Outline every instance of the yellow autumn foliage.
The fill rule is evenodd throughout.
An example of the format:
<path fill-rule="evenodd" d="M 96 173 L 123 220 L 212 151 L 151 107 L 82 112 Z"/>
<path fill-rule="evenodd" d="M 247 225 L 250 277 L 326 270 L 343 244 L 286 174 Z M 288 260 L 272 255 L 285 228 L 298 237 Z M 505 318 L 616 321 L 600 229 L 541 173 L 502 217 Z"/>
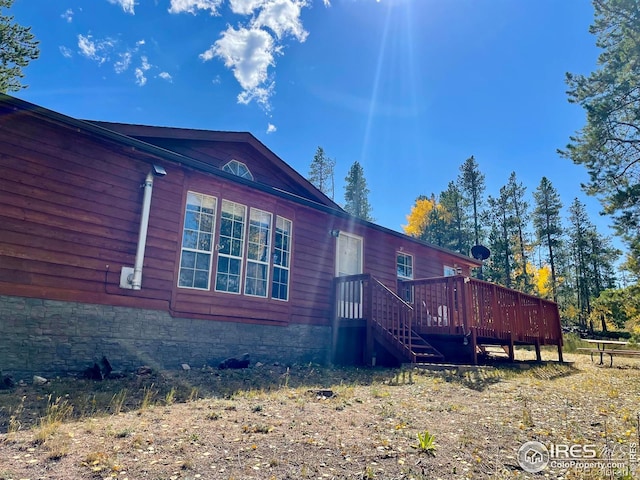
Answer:
<path fill-rule="evenodd" d="M 445 221 L 449 221 L 451 216 L 440 203 L 438 203 L 436 198 L 433 194 L 431 198 L 419 198 L 412 207 L 410 213 L 406 216 L 408 224 L 403 226 L 404 233 L 414 237 L 420 237 L 425 231 L 432 221 L 434 208 L 437 214 L 436 218 L 439 218 Z"/>

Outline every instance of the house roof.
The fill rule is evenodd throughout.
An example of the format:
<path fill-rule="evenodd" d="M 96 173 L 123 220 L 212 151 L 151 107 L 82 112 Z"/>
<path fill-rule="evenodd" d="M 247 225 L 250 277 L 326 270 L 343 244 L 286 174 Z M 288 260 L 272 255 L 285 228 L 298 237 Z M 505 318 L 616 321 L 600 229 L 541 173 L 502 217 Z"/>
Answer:
<path fill-rule="evenodd" d="M 294 193 L 332 208 L 342 210 L 342 208 L 268 148 L 253 135 L 247 132 L 213 131 L 209 130 L 129 124 L 95 121 L 88 121 L 96 125 L 154 145 L 169 148 L 163 143 L 157 143 L 163 140 L 169 140 L 185 144 L 196 142 L 219 142 L 243 144 L 250 147 L 269 163 L 269 169 L 278 172 L 279 178 L 284 176 L 288 179 L 289 189 Z M 188 155 L 208 163 L 210 159 L 208 155 L 193 151 Z"/>
<path fill-rule="evenodd" d="M 346 212 L 311 184 L 252 135 L 246 132 L 226 132 L 160 127 L 80 120 L 5 94 L 0 93 L 0 105 L 5 105 L 15 111 L 21 111 L 116 142 L 168 161 L 178 163 L 203 172 L 227 179 L 232 182 L 243 184 L 278 197 L 284 198 L 295 203 L 307 206 L 396 237 L 427 246 L 433 249 L 464 260 L 468 264 L 478 266 L 482 263 L 471 257 L 434 245 L 385 227 L 354 217 Z M 136 138 L 136 135 L 163 138 L 201 139 L 246 142 L 294 178 L 309 191 L 309 195 L 302 195 L 265 184 L 248 180 L 227 172 L 202 160 L 181 154 Z M 161 135 L 166 133 L 167 137 Z"/>

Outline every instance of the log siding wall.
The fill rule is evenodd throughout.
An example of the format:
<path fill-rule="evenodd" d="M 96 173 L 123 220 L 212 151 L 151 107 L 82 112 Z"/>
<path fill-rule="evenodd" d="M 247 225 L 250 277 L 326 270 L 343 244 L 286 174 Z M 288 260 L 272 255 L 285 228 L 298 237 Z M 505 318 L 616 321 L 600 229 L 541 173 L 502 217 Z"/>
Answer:
<path fill-rule="evenodd" d="M 204 361 L 204 350 L 213 357 L 239 353 L 235 347 L 252 344 L 251 351 L 271 349 L 270 339 L 299 335 L 300 339 L 288 339 L 272 355 L 290 354 L 287 358 L 307 358 L 324 358 L 331 342 L 325 331 L 331 326 L 333 308 L 331 288 L 335 270 L 336 239 L 329 234 L 334 229 L 364 237 L 364 269 L 394 290 L 396 283 L 396 251 L 403 251 L 414 256 L 414 278 L 442 275 L 443 264 L 451 264 L 456 257 L 398 235 L 390 234 L 338 215 L 174 163 L 119 142 L 92 134 L 31 112 L 18 112 L 0 107 L 0 294 L 3 300 L 0 316 L 3 351 L 11 352 L 4 361 L 19 368 L 40 368 L 37 351 L 61 356 L 52 364 L 71 368 L 64 358 L 70 351 L 87 357 L 100 354 L 98 337 L 90 337 L 93 327 L 102 334 L 106 328 L 115 339 L 105 353 L 113 356 L 130 333 L 136 340 L 132 345 L 153 344 L 159 365 L 179 364 L 177 356 L 161 347 L 178 335 L 185 340 L 179 345 L 189 353 L 188 342 L 205 342 L 179 361 Z M 291 267 L 288 301 L 214 292 L 216 255 L 212 259 L 212 280 L 209 292 L 177 287 L 186 197 L 188 190 L 217 197 L 219 206 L 224 199 L 270 212 L 275 220 L 278 215 L 292 221 Z M 141 211 L 144 179 L 153 163 L 165 167 L 167 175 L 154 181 L 141 291 L 119 289 L 121 267 L 134 265 Z M 128 365 L 141 362 L 141 358 L 121 358 Z M 215 230 L 217 243 L 220 218 L 218 211 Z M 244 161 L 239 148 L 231 155 Z M 244 328 L 256 335 L 244 338 Z M 267 176 L 268 172 L 257 169 L 254 174 Z M 28 352 L 28 361 L 20 357 L 20 352 Z M 87 309 L 96 312 L 93 316 L 82 313 Z M 7 368 L 0 358 L 0 370 Z"/>

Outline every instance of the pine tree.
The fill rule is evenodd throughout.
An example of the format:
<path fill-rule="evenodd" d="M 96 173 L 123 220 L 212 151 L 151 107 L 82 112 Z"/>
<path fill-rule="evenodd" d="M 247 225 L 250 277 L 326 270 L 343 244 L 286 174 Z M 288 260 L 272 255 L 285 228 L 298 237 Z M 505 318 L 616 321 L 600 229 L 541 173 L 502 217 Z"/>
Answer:
<path fill-rule="evenodd" d="M 440 202 L 443 208 L 449 214 L 449 236 L 450 240 L 449 244 L 449 248 L 462 254 L 469 255 L 471 247 L 471 234 L 469 226 L 469 217 L 465 210 L 465 200 L 460 187 L 458 183 L 450 181 L 446 190 L 441 193 L 440 198 Z"/>
<path fill-rule="evenodd" d="M 558 280 L 556 258 L 558 251 L 561 247 L 563 230 L 561 220 L 561 212 L 562 204 L 559 195 L 549 180 L 543 176 L 539 185 L 534 193 L 535 207 L 533 214 L 533 222 L 537 237 L 540 244 L 547 247 L 548 256 L 547 257 L 551 271 L 551 282 L 552 286 L 553 300 L 557 302 L 558 298 Z"/>
<path fill-rule="evenodd" d="M 486 266 L 485 276 L 495 282 L 510 288 L 512 287 L 513 259 L 512 240 L 514 232 L 514 222 L 510 206 L 510 193 L 506 187 L 500 188 L 500 197 L 495 197 L 489 196 L 487 202 L 489 205 L 488 217 L 490 221 L 489 246 L 492 254 Z"/>
<path fill-rule="evenodd" d="M 528 260 L 527 251 L 528 245 L 525 239 L 526 235 L 525 231 L 529 220 L 528 215 L 529 204 L 525 200 L 526 187 L 516 179 L 516 173 L 512 172 L 510 176 L 506 187 L 509 200 L 509 206 L 513 216 L 513 225 L 516 231 L 516 235 L 514 249 L 517 254 L 514 260 L 515 279 L 516 288 L 529 292 L 531 289 L 530 275 L 527 269 L 528 265 Z"/>
<path fill-rule="evenodd" d="M 482 241 L 482 229 L 480 225 L 480 218 L 483 201 L 483 196 L 485 189 L 485 176 L 480 172 L 479 167 L 473 155 L 466 160 L 460 168 L 461 173 L 459 179 L 462 191 L 464 192 L 472 209 L 473 230 L 474 234 L 473 238 L 476 246 Z"/>
<path fill-rule="evenodd" d="M 375 221 L 371 215 L 372 208 L 369 203 L 368 198 L 369 191 L 366 180 L 364 176 L 364 170 L 358 161 L 355 161 L 350 168 L 347 176 L 345 179 L 345 205 L 344 209 L 350 214 L 362 219 L 369 221 Z"/>
<path fill-rule="evenodd" d="M 587 121 L 585 126 L 571 138 L 569 144 L 561 154 L 587 169 L 590 179 L 586 187 L 587 193 L 599 197 L 605 213 L 613 215 L 616 231 L 630 247 L 632 257 L 640 258 L 640 34 L 640 3 L 636 0 L 593 0 L 595 18 L 589 32 L 596 36 L 596 44 L 601 50 L 598 60 L 598 69 L 586 76 L 567 73 L 567 78 L 569 102 L 578 104 L 585 109 Z M 630 263 L 633 268 L 640 268 L 640 263 Z"/>
<path fill-rule="evenodd" d="M 9 9 L 12 5 L 14 0 L 0 0 L 0 92 L 5 93 L 19 90 L 26 87 L 20 83 L 20 79 L 24 77 L 23 68 L 27 66 L 31 60 L 37 59 L 39 55 L 38 42 L 35 37 L 31 32 L 31 27 L 24 27 L 14 22 L 14 17 L 2 14 L 2 9 Z"/>
<path fill-rule="evenodd" d="M 335 160 L 327 157 L 322 147 L 318 146 L 318 147 L 311 164 L 308 179 L 310 182 L 331 199 L 334 200 L 334 176 Z"/>

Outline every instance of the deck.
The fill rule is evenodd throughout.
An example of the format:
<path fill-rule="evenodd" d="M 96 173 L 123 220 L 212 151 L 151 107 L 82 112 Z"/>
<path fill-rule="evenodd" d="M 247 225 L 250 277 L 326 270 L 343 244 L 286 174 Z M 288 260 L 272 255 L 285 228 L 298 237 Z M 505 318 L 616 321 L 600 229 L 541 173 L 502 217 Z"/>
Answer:
<path fill-rule="evenodd" d="M 562 335 L 558 308 L 556 303 L 487 282 L 463 276 L 438 277 L 399 282 L 397 291 L 393 291 L 369 274 L 337 277 L 334 281 L 335 308 L 334 319 L 334 358 L 342 346 L 340 337 L 346 328 L 359 328 L 361 333 L 362 361 L 366 364 L 374 364 L 378 349 L 382 347 L 401 362 L 414 363 L 460 359 L 477 363 L 486 346 L 502 346 L 513 361 L 515 345 L 532 345 L 540 360 L 540 346 L 557 345 L 559 360 L 562 361 Z"/>

